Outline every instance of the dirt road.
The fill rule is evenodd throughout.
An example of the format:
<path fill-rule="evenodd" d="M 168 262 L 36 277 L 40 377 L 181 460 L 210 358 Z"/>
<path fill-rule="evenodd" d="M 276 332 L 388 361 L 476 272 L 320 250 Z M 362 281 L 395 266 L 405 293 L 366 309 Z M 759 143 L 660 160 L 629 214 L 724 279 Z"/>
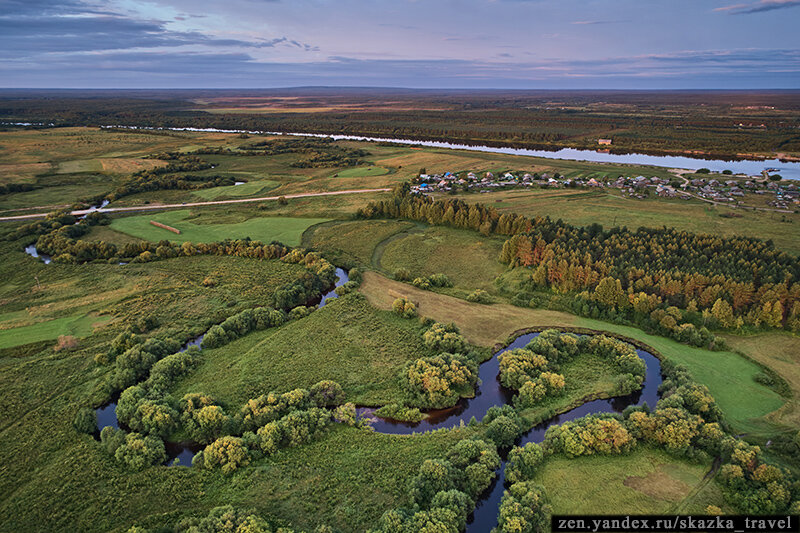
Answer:
<path fill-rule="evenodd" d="M 282 197 L 288 199 L 309 197 L 332 196 L 350 194 L 358 194 L 378 192 L 386 192 L 392 190 L 389 188 L 378 188 L 374 189 L 362 189 L 326 192 L 291 194 L 276 196 L 226 200 L 199 202 L 191 202 L 176 204 L 144 205 L 140 206 L 120 207 L 109 207 L 98 209 L 92 209 L 76 210 L 71 212 L 72 215 L 79 216 L 87 214 L 94 211 L 103 212 L 116 212 L 156 210 L 174 208 L 192 207 L 253 202 L 276 200 Z M 44 217 L 48 213 L 37 213 L 21 215 L 0 217 L 0 221 L 10 221 Z"/>

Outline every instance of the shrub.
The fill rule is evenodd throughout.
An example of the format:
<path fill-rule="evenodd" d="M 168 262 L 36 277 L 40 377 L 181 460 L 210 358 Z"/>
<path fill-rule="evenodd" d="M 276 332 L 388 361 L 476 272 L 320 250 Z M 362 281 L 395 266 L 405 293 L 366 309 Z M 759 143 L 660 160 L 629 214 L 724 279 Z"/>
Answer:
<path fill-rule="evenodd" d="M 478 378 L 478 365 L 471 359 L 461 354 L 443 353 L 437 356 L 421 358 L 408 364 L 402 375 L 402 383 L 411 403 L 419 406 L 436 408 L 449 407 L 455 404 L 462 395 L 472 394 Z"/>
<path fill-rule="evenodd" d="M 193 463 L 198 462 L 198 466 L 208 469 L 220 468 L 223 474 L 230 474 L 240 467 L 249 464 L 250 458 L 248 451 L 241 438 L 230 436 L 223 436 L 209 445 L 194 458 Z"/>
<path fill-rule="evenodd" d="M 238 418 L 244 431 L 253 431 L 269 422 L 277 420 L 294 410 L 308 409 L 312 404 L 309 391 L 302 389 L 295 389 L 286 393 L 280 394 L 272 392 L 247 401 L 240 411 Z"/>
<path fill-rule="evenodd" d="M 190 393 L 183 397 L 180 404 L 182 426 L 194 441 L 206 444 L 210 443 L 227 434 L 233 433 L 236 425 L 234 420 L 226 414 L 223 408 L 215 403 L 213 398 L 200 394 Z"/>
<path fill-rule="evenodd" d="M 503 415 L 492 420 L 487 427 L 486 436 L 499 447 L 506 447 L 511 445 L 516 439 L 519 434 L 521 429 L 516 421 L 510 417 Z"/>
<path fill-rule="evenodd" d="M 514 447 L 509 453 L 506 469 L 506 479 L 513 484 L 522 481 L 528 481 L 534 478 L 536 467 L 542 462 L 544 455 L 542 447 L 536 443 L 529 443 L 522 447 Z"/>
<path fill-rule="evenodd" d="M 637 438 L 665 446 L 668 450 L 679 451 L 685 451 L 700 434 L 702 419 L 698 416 L 681 409 L 673 407 L 664 407 L 660 404 L 654 413 L 635 412 L 630 415 L 629 422 L 632 431 Z"/>
<path fill-rule="evenodd" d="M 78 432 L 83 433 L 91 434 L 96 432 L 98 428 L 97 423 L 96 411 L 94 409 L 87 407 L 83 407 L 78 410 L 73 421 L 73 426 Z"/>
<path fill-rule="evenodd" d="M 380 417 L 395 420 L 410 422 L 418 422 L 424 419 L 425 415 L 417 408 L 407 407 L 397 404 L 388 404 L 376 410 L 374 414 Z"/>
<path fill-rule="evenodd" d="M 469 347 L 464 337 L 460 335 L 458 328 L 453 324 L 446 325 L 439 323 L 434 323 L 423 335 L 423 340 L 427 347 L 435 351 L 439 351 L 455 353 L 467 353 Z"/>
<path fill-rule="evenodd" d="M 297 306 L 290 310 L 288 314 L 288 320 L 297 320 L 309 316 L 315 309 L 310 307 L 304 306 Z"/>
<path fill-rule="evenodd" d="M 481 289 L 477 289 L 471 293 L 466 297 L 467 301 L 478 303 L 486 304 L 491 302 L 491 297 L 490 299 L 489 293 Z"/>
<path fill-rule="evenodd" d="M 421 277 L 417 277 L 411 282 L 413 286 L 425 290 L 430 290 L 432 286 L 430 282 L 427 278 Z"/>
<path fill-rule="evenodd" d="M 336 422 L 345 424 L 349 426 L 354 426 L 358 424 L 357 415 L 355 404 L 349 402 L 335 408 L 332 413 L 333 419 Z"/>
<path fill-rule="evenodd" d="M 468 515 L 472 512 L 473 506 L 473 501 L 468 495 L 460 491 L 452 490 L 437 492 L 430 504 L 431 509 L 445 509 L 451 511 L 458 517 L 457 524 L 457 531 L 464 531 Z"/>
<path fill-rule="evenodd" d="M 165 463 L 167 456 L 163 441 L 156 437 L 150 436 L 146 436 L 136 433 L 130 433 L 125 436 L 125 442 L 118 446 L 114 453 L 116 460 L 126 465 L 133 470 L 140 470 L 148 466 Z"/>
<path fill-rule="evenodd" d="M 309 391 L 310 400 L 319 407 L 335 407 L 344 403 L 345 398 L 345 394 L 341 386 L 336 382 L 328 380 L 324 380 L 319 382 L 311 387 Z"/>
<path fill-rule="evenodd" d="M 411 281 L 411 274 L 407 268 L 398 268 L 394 273 L 394 279 L 398 281 Z"/>
<path fill-rule="evenodd" d="M 604 455 L 626 453 L 635 445 L 636 441 L 620 421 L 615 418 L 602 415 L 597 416 L 589 416 L 557 426 L 552 426 L 547 430 L 543 446 L 554 453 L 563 453 L 570 457 L 598 454 Z"/>
<path fill-rule="evenodd" d="M 110 426 L 106 426 L 101 430 L 100 435 L 101 444 L 107 453 L 113 457 L 119 447 L 125 444 L 126 436 L 126 432 Z"/>
<path fill-rule="evenodd" d="M 496 475 L 496 470 L 501 466 L 501 460 L 494 445 L 486 441 L 475 439 L 466 439 L 459 442 L 448 451 L 447 459 L 453 468 L 453 478 L 457 488 L 468 495 L 473 499 L 477 499 L 489 486 Z"/>
<path fill-rule="evenodd" d="M 438 273 L 430 276 L 428 279 L 429 284 L 434 287 L 452 287 L 453 285 L 448 276 L 442 273 Z"/>
<path fill-rule="evenodd" d="M 229 505 L 211 509 L 207 516 L 201 519 L 190 518 L 182 519 L 174 530 L 178 533 L 226 533 L 230 532 L 249 533 L 273 533 L 269 523 L 253 513 L 240 510 Z"/>
<path fill-rule="evenodd" d="M 150 434 L 158 435 L 162 437 L 170 434 L 178 428 L 180 416 L 176 410 L 163 401 L 143 400 L 138 403 L 136 410 L 133 415 L 129 418 L 128 423 L 129 427 L 135 431 Z"/>
<path fill-rule="evenodd" d="M 68 335 L 60 335 L 57 340 L 57 344 L 53 348 L 55 352 L 64 351 L 70 351 L 76 349 L 80 343 L 76 337 Z"/>
<path fill-rule="evenodd" d="M 549 530 L 551 508 L 546 502 L 545 494 L 543 488 L 530 482 L 519 482 L 512 485 L 504 493 L 500 506 L 498 521 L 497 533 L 542 533 Z"/>
<path fill-rule="evenodd" d="M 500 379 L 503 386 L 514 389 L 520 389 L 526 383 L 538 377 L 541 373 L 543 369 L 547 367 L 547 359 L 543 356 L 526 349 L 514 349 L 504 352 L 498 356 L 500 371 Z"/>
<path fill-rule="evenodd" d="M 413 318 L 419 315 L 416 307 L 414 303 L 409 300 L 405 298 L 396 298 L 393 303 L 392 308 L 395 313 L 405 318 Z"/>
<path fill-rule="evenodd" d="M 413 478 L 412 482 L 411 493 L 413 501 L 424 508 L 428 506 L 437 493 L 454 489 L 454 485 L 452 467 L 447 461 L 429 459 L 424 461 L 419 470 L 418 474 Z"/>
<path fill-rule="evenodd" d="M 356 268 L 352 268 L 348 273 L 348 277 L 349 281 L 353 282 L 359 285 L 363 282 L 363 274 L 360 269 Z"/>

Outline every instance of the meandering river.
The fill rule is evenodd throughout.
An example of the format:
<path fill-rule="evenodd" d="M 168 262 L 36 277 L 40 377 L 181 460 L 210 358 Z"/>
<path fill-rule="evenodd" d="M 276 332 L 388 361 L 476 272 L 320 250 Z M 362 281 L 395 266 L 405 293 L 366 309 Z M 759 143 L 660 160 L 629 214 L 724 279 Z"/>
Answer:
<path fill-rule="evenodd" d="M 478 420 L 482 419 L 490 407 L 510 403 L 513 392 L 499 384 L 499 355 L 509 350 L 525 347 L 539 333 L 527 333 L 516 337 L 512 343 L 497 352 L 479 367 L 479 377 L 481 382 L 474 398 L 462 399 L 454 408 L 429 411 L 429 417 L 418 423 L 407 423 L 377 418 L 372 425 L 377 432 L 392 434 L 408 434 L 458 426 L 463 422 L 467 424 L 473 416 Z M 646 374 L 642 389 L 632 394 L 609 399 L 589 401 L 571 410 L 553 417 L 539 424 L 518 439 L 516 445 L 523 445 L 532 442 L 542 442 L 547 428 L 592 414 L 621 412 L 629 406 L 647 404 L 654 408 L 659 398 L 658 389 L 662 381 L 660 361 L 653 354 L 638 348 L 637 353 L 646 363 Z M 506 461 L 504 452 L 498 478 L 481 497 L 474 512 L 469 518 L 466 532 L 489 532 L 497 523 L 499 508 L 505 486 L 505 473 Z M 371 416 L 374 409 L 361 407 L 358 412 L 363 416 Z"/>
<path fill-rule="evenodd" d="M 159 128 L 128 126 L 100 126 L 104 128 L 149 129 L 183 131 L 284 135 L 375 142 L 389 142 L 401 144 L 526 156 L 555 159 L 620 164 L 641 165 L 696 170 L 700 168 L 707 168 L 716 172 L 731 170 L 734 174 L 761 175 L 762 171 L 769 169 L 771 174 L 779 174 L 786 179 L 800 179 L 800 162 L 789 162 L 776 159 L 720 159 L 673 155 L 658 156 L 632 152 L 623 154 L 568 148 L 552 150 L 539 150 L 520 148 L 462 144 L 437 141 L 423 141 L 407 139 L 385 138 L 351 135 L 299 133 L 292 133 L 250 130 L 230 130 L 211 128 Z"/>
<path fill-rule="evenodd" d="M 478 421 L 485 416 L 490 407 L 510 403 L 514 393 L 502 386 L 499 380 L 499 355 L 509 350 L 524 347 L 540 333 L 519 334 L 510 344 L 494 353 L 490 359 L 480 365 L 479 372 L 480 384 L 473 398 L 463 399 L 453 408 L 429 411 L 426 419 L 418 423 L 407 423 L 374 417 L 374 408 L 361 407 L 357 409 L 359 416 L 374 418 L 373 427 L 376 432 L 388 434 L 405 434 L 420 433 L 442 428 L 452 428 L 468 422 L 474 416 Z M 660 361 L 652 354 L 642 349 L 637 349 L 638 354 L 646 363 L 646 376 L 641 390 L 631 394 L 603 400 L 589 401 L 573 409 L 544 421 L 531 429 L 517 440 L 516 445 L 543 441 L 547 428 L 588 415 L 611 412 L 622 412 L 627 406 L 647 404 L 653 408 L 659 399 L 658 389 L 662 381 Z M 503 453 L 498 477 L 480 498 L 474 512 L 470 515 L 466 531 L 475 533 L 489 531 L 496 525 L 499 508 L 505 486 L 506 449 Z M 168 457 L 166 464 L 170 466 L 190 466 L 193 456 L 204 447 L 196 443 L 183 443 L 167 442 L 165 445 Z M 110 402 L 96 409 L 98 431 L 107 426 L 120 428 L 116 413 L 117 397 Z M 347 271 L 337 268 L 337 280 L 333 289 L 323 295 L 317 305 L 322 308 L 332 298 L 336 297 L 335 289 L 348 281 Z M 204 334 L 185 343 L 179 351 L 183 352 L 192 346 L 201 346 Z M 49 263 L 50 259 L 36 253 L 36 248 L 32 245 L 25 250 L 32 256 Z"/>

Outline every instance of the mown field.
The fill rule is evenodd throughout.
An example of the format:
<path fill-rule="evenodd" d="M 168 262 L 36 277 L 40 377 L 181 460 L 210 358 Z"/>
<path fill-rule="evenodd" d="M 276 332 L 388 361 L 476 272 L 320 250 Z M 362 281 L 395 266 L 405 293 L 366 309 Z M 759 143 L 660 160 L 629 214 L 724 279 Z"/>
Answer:
<path fill-rule="evenodd" d="M 268 180 L 260 180 L 237 185 L 211 188 L 194 191 L 194 195 L 205 200 L 218 200 L 232 198 L 257 197 L 264 195 L 273 189 L 279 186 L 279 182 Z"/>
<path fill-rule="evenodd" d="M 248 238 L 268 243 L 274 241 L 278 241 L 290 246 L 297 246 L 303 233 L 309 226 L 327 221 L 326 219 L 310 218 L 270 217 L 245 219 L 238 222 L 229 221 L 224 223 L 204 223 L 210 221 L 208 216 L 185 209 L 152 213 L 115 219 L 110 226 L 113 230 L 141 239 L 153 241 L 166 240 L 174 242 L 211 242 L 223 240 L 227 238 L 240 239 Z M 179 230 L 180 234 L 152 225 L 150 221 L 155 221 Z"/>
<path fill-rule="evenodd" d="M 101 327 L 111 320 L 111 317 L 99 317 L 88 314 L 80 314 L 72 316 L 68 316 L 37 322 L 27 325 L 9 325 L 0 330 L 0 349 L 55 339 L 63 334 L 81 338 L 91 335 L 96 327 Z M 0 327 L 6 326 L 0 320 Z"/>
<path fill-rule="evenodd" d="M 349 264 L 370 267 L 374 267 L 373 257 L 377 246 L 388 239 L 398 234 L 406 232 L 415 227 L 414 223 L 403 221 L 383 220 L 375 221 L 334 221 L 317 225 L 310 228 L 303 234 L 303 245 L 320 250 L 343 264 Z"/>
<path fill-rule="evenodd" d="M 545 487 L 554 515 L 608 514 L 611 509 L 632 514 L 705 514 L 706 505 L 715 505 L 725 509 L 725 505 L 718 487 L 704 478 L 711 465 L 694 463 L 674 457 L 661 450 L 638 445 L 630 454 L 614 456 L 583 456 L 570 459 L 558 456 L 548 458 L 537 472 L 534 481 Z"/>

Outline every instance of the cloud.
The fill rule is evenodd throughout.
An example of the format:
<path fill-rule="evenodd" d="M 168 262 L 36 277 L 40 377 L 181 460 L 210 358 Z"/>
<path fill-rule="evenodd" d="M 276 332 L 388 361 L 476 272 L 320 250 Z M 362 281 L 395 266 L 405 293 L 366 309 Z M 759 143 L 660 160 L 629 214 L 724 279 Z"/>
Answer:
<path fill-rule="evenodd" d="M 198 31 L 177 31 L 169 28 L 170 21 L 137 18 L 119 13 L 100 9 L 95 4 L 79 0 L 54 1 L 50 0 L 0 0 L 0 48 L 7 54 L 13 54 L 17 57 L 35 57 L 43 53 L 87 52 L 149 48 L 169 48 L 190 46 L 216 48 L 274 48 L 280 46 L 315 52 L 317 47 L 284 36 L 269 38 L 240 39 L 224 38 Z M 185 20 L 190 15 L 182 14 L 178 20 Z"/>
<path fill-rule="evenodd" d="M 24 60 L 0 58 L 0 68 L 6 85 L 12 79 L 16 86 L 54 86 L 52 79 L 60 79 L 60 87 L 129 87 L 150 88 L 173 87 L 234 88 L 282 87 L 306 85 L 478 88 L 606 88 L 649 89 L 715 87 L 742 88 L 763 86 L 763 79 L 768 75 L 774 87 L 796 87 L 800 78 L 800 50 L 766 49 L 744 49 L 729 51 L 707 50 L 689 50 L 675 53 L 617 57 L 593 60 L 540 59 L 527 61 L 506 60 L 502 62 L 463 60 L 368 59 L 339 56 L 308 62 L 266 61 L 244 52 L 118 51 L 45 55 L 36 65 Z"/>
<path fill-rule="evenodd" d="M 613 24 L 622 23 L 628 21 L 620 20 L 584 20 L 580 21 L 574 21 L 570 24 L 577 25 L 596 25 Z"/>
<path fill-rule="evenodd" d="M 735 4 L 714 9 L 717 12 L 725 12 L 731 14 L 750 14 L 771 11 L 775 10 L 800 6 L 800 0 L 759 0 L 758 2 L 750 3 Z"/>

